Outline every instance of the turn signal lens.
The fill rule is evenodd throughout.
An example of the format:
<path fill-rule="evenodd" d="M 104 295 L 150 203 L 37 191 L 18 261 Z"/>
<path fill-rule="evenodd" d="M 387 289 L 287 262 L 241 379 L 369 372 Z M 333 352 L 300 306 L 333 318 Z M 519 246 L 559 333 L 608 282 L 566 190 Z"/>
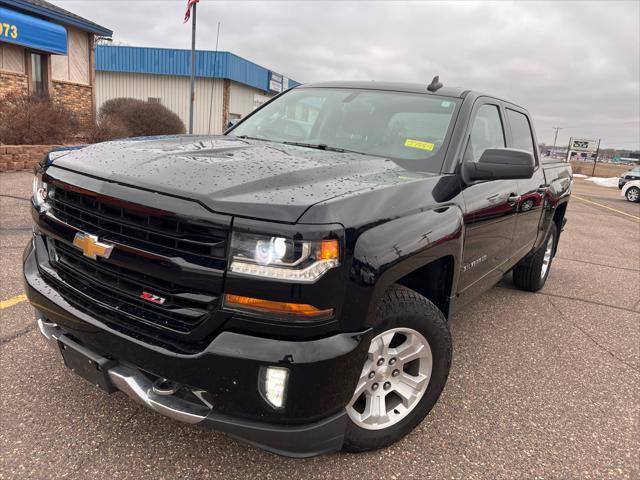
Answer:
<path fill-rule="evenodd" d="M 333 313 L 333 309 L 320 309 L 308 304 L 302 304 L 273 301 L 230 294 L 225 294 L 224 299 L 224 307 L 237 310 L 263 314 L 275 314 L 276 316 L 293 317 L 299 317 L 313 319 L 319 319 L 331 317 Z"/>
<path fill-rule="evenodd" d="M 334 239 L 327 240 L 322 240 L 321 245 L 321 253 L 320 258 L 323 260 L 338 260 L 339 254 L 338 240 Z"/>

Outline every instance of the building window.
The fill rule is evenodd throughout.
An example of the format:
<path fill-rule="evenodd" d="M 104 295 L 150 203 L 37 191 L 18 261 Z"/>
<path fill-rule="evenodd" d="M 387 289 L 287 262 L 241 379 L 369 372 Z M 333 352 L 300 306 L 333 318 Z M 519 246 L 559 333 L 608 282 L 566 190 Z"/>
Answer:
<path fill-rule="evenodd" d="M 31 64 L 30 68 L 31 78 L 31 93 L 37 95 L 43 95 L 47 93 L 47 58 L 43 54 L 31 53 Z"/>

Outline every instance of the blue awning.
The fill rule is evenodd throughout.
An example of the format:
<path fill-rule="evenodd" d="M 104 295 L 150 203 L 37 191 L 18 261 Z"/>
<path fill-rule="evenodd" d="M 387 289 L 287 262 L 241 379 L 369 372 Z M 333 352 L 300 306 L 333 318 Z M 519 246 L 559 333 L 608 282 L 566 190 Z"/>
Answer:
<path fill-rule="evenodd" d="M 67 34 L 66 30 L 63 26 L 17 12 L 6 8 L 0 7 L 0 42 L 6 42 L 54 54 L 67 54 Z"/>

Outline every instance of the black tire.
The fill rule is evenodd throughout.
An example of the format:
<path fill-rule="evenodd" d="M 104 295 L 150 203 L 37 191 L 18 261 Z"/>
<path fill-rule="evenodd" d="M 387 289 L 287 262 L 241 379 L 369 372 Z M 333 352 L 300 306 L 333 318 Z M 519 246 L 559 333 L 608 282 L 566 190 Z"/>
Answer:
<path fill-rule="evenodd" d="M 430 379 L 426 391 L 411 412 L 399 422 L 381 430 L 369 430 L 356 425 L 349 417 L 343 446 L 343 450 L 351 452 L 362 452 L 386 447 L 407 435 L 423 420 L 436 403 L 446 383 L 451 364 L 452 352 L 452 340 L 447 321 L 441 311 L 427 299 L 411 289 L 398 285 L 393 285 L 387 291 L 381 301 L 376 314 L 375 334 L 394 328 L 403 327 L 414 329 L 423 335 L 428 342 L 432 352 L 433 365 Z"/>
<path fill-rule="evenodd" d="M 524 259 L 513 269 L 513 281 L 516 287 L 522 290 L 534 292 L 540 290 L 545 284 L 550 272 L 558 238 L 556 225 L 553 222 L 544 242 L 535 252 Z M 544 275 L 542 273 L 545 254 L 548 244 L 551 238 L 553 243 L 551 244 L 552 252 L 546 271 Z"/>
<path fill-rule="evenodd" d="M 625 197 L 626 197 L 628 201 L 635 202 L 640 202 L 640 188 L 636 187 L 630 187 L 625 193 Z M 635 199 L 631 199 L 634 198 L 635 196 Z"/>

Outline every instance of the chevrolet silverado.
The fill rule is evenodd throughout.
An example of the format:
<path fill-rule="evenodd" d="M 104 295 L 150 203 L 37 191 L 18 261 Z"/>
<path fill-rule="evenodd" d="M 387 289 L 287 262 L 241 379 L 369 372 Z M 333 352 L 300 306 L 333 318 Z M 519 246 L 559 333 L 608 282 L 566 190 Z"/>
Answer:
<path fill-rule="evenodd" d="M 206 426 L 282 455 L 302 457 L 338 450 L 361 451 L 382 448 L 409 434 L 433 408 L 445 386 L 452 359 L 451 316 L 511 271 L 514 285 L 529 292 L 541 289 L 548 278 L 563 227 L 573 180 L 570 167 L 564 162 L 546 162 L 540 157 L 531 117 L 521 106 L 470 90 L 432 85 L 361 82 L 331 82 L 299 86 L 279 95 L 218 136 L 198 135 L 136 138 L 52 151 L 41 163 L 34 178 L 32 204 L 33 235 L 24 253 L 24 285 L 42 333 L 59 352 L 66 366 L 106 392 L 121 391 L 150 408 L 179 421 Z M 473 312 L 467 308 L 465 321 L 473 322 Z"/>

